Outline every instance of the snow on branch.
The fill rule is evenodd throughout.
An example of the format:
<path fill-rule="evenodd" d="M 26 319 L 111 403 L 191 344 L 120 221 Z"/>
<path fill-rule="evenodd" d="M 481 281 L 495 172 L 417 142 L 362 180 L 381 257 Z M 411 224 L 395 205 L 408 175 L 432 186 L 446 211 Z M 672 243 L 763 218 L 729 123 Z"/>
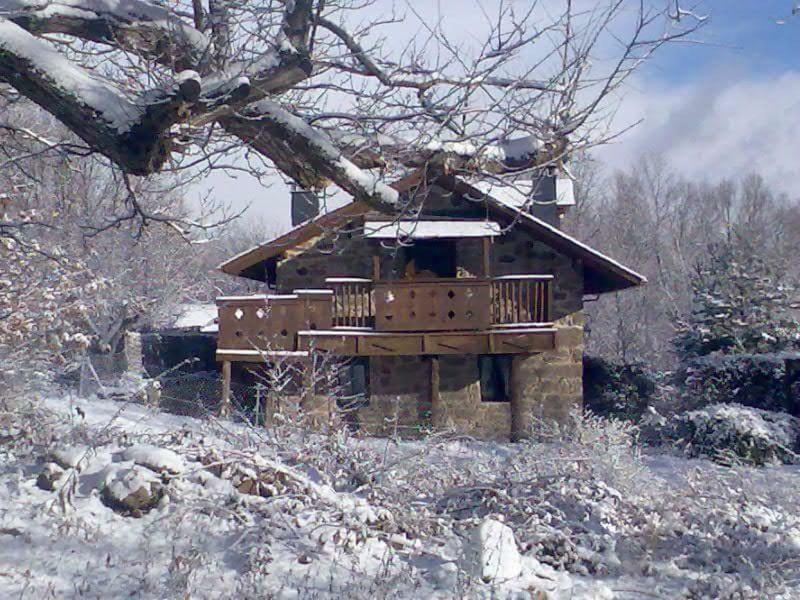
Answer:
<path fill-rule="evenodd" d="M 359 200 L 363 200 L 374 206 L 392 210 L 398 206 L 398 192 L 380 181 L 380 177 L 358 167 L 342 153 L 325 133 L 313 127 L 301 118 L 289 112 L 273 101 L 264 99 L 247 107 L 235 121 L 224 122 L 227 128 L 261 150 L 299 183 L 307 185 L 312 182 L 318 188 L 327 178 Z M 259 146 L 257 137 L 265 133 L 268 145 Z M 311 173 L 315 181 L 309 182 L 302 177 L 304 172 Z M 248 123 L 252 125 L 253 129 L 246 128 Z"/>
<path fill-rule="evenodd" d="M 110 83 L 78 66 L 56 50 L 47 42 L 37 38 L 10 21 L 0 18 L 0 79 L 12 84 L 21 93 L 55 115 L 87 143 L 133 173 L 151 172 L 154 164 L 161 165 L 168 154 L 168 146 L 162 139 L 163 135 L 172 125 L 188 116 L 186 108 L 197 100 L 200 92 L 199 78 L 195 72 L 182 72 L 171 89 L 151 91 L 135 99 Z"/>
<path fill-rule="evenodd" d="M 196 67 L 208 49 L 209 41 L 205 35 L 183 21 L 165 8 L 140 0 L 61 0 L 57 2 L 38 0 L 0 0 L 0 17 L 4 17 L 34 34 L 61 33 L 91 41 L 113 45 L 152 56 L 159 62 L 175 66 L 179 70 Z"/>

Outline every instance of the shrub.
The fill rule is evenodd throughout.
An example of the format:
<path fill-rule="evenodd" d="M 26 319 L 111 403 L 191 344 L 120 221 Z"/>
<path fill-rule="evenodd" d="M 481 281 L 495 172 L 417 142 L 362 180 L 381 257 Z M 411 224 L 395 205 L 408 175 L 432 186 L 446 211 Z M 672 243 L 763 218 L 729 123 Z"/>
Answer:
<path fill-rule="evenodd" d="M 775 353 L 767 354 L 714 355 L 693 359 L 677 374 L 677 384 L 682 390 L 682 403 L 685 408 L 692 409 L 718 403 L 735 403 L 760 409 L 795 413 L 800 403 L 800 376 L 791 369 L 787 372 L 787 364 L 800 359 L 800 353 Z"/>
<path fill-rule="evenodd" d="M 798 443 L 800 436 L 800 421 L 788 415 L 751 408 L 735 404 L 718 404 L 693 411 L 672 418 L 671 434 L 682 445 L 689 456 L 707 456 L 720 463 L 729 464 L 740 462 L 747 464 L 760 465 L 780 462 L 789 464 L 797 462 Z"/>
<path fill-rule="evenodd" d="M 583 356 L 583 384 L 584 406 L 595 414 L 602 416 L 630 420 L 639 420 L 657 391 L 657 377 L 642 364 L 620 364 L 599 357 Z"/>

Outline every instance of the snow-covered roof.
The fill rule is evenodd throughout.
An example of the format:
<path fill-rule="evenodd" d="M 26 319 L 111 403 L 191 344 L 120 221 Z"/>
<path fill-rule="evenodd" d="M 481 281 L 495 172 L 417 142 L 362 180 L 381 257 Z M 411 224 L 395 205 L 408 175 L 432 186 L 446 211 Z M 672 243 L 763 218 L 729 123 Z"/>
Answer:
<path fill-rule="evenodd" d="M 473 187 L 507 205 L 518 209 L 530 207 L 534 193 L 539 182 L 532 180 L 519 180 L 512 182 L 496 179 L 489 180 L 483 179 L 472 179 L 467 181 Z M 560 177 L 555 180 L 555 198 L 547 198 L 537 199 L 537 201 L 555 201 L 556 206 L 565 207 L 575 205 L 574 184 L 570 178 Z"/>
<path fill-rule="evenodd" d="M 172 318 L 169 322 L 168 327 L 176 329 L 195 329 L 203 331 L 208 331 L 215 330 L 218 313 L 216 304 L 180 304 L 173 313 Z"/>
<path fill-rule="evenodd" d="M 441 220 L 434 221 L 422 220 L 385 220 L 383 221 L 369 221 L 364 224 L 365 237 L 375 239 L 398 239 L 402 238 L 419 239 L 491 237 L 500 235 L 502 230 L 498 223 L 491 221 L 463 221 Z"/>

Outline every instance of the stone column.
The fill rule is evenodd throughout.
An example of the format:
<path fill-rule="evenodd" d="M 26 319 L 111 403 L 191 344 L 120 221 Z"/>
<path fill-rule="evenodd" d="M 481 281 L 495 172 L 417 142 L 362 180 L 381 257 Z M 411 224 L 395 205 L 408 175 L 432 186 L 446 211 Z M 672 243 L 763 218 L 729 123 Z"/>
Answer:
<path fill-rule="evenodd" d="M 583 315 L 579 312 L 559 320 L 556 324 L 557 329 L 555 350 L 533 355 L 520 355 L 516 358 L 514 368 L 515 385 L 512 398 L 512 439 L 518 440 L 529 436 L 534 419 L 568 424 L 571 409 L 582 406 Z"/>

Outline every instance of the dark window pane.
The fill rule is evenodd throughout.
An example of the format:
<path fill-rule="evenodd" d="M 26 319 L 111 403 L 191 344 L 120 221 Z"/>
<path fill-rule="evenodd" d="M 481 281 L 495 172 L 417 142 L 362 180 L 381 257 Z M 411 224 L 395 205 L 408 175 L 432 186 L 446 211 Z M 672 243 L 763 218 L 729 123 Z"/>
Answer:
<path fill-rule="evenodd" d="M 482 355 L 478 357 L 478 365 L 480 381 L 481 399 L 485 402 L 506 402 L 510 401 L 511 392 L 510 385 L 510 379 L 512 356 L 508 355 Z"/>
<path fill-rule="evenodd" d="M 356 409 L 368 405 L 369 399 L 369 360 L 366 356 L 352 359 L 342 366 L 339 371 L 339 393 L 338 404 L 341 409 Z"/>

